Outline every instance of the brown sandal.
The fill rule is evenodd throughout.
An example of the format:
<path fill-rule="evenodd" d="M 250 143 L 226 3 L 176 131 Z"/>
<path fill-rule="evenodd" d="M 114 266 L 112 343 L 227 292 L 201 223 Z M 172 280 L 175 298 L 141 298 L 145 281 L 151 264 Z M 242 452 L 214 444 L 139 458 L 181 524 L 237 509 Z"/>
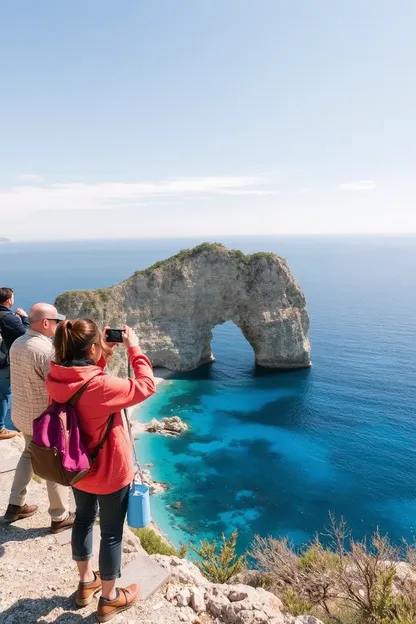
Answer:
<path fill-rule="evenodd" d="M 120 613 L 130 608 L 137 600 L 139 593 L 139 588 L 137 584 L 132 584 L 125 588 L 117 588 L 118 596 L 113 600 L 107 600 L 101 597 L 99 601 L 96 616 L 97 621 L 101 623 L 107 622 Z"/>

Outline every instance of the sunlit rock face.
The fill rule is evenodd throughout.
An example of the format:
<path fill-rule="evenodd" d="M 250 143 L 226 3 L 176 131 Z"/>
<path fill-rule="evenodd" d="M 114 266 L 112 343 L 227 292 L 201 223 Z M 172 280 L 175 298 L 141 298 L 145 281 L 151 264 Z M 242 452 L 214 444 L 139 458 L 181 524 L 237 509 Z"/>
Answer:
<path fill-rule="evenodd" d="M 100 290 L 66 292 L 57 297 L 55 304 L 69 318 L 87 317 L 95 320 L 102 326 L 120 327 L 127 323 L 135 329 L 139 337 L 141 346 L 150 358 L 154 366 L 162 366 L 174 371 L 189 371 L 215 358 L 211 350 L 212 328 L 229 320 L 235 323 L 252 346 L 257 364 L 267 368 L 292 369 L 310 366 L 309 319 L 304 296 L 284 259 L 272 253 L 260 253 L 245 255 L 239 251 L 230 250 L 219 244 L 206 244 L 184 251 L 147 269 L 138 272 L 120 284 Z M 118 348 L 110 365 L 114 373 L 123 374 L 127 373 L 125 351 Z"/>

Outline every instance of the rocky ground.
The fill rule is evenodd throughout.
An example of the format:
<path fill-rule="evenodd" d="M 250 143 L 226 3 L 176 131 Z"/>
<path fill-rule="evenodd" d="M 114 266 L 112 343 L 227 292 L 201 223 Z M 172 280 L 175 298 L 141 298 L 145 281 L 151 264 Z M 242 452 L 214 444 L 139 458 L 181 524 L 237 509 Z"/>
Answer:
<path fill-rule="evenodd" d="M 69 544 L 60 547 L 55 537 L 49 533 L 50 518 L 47 513 L 48 501 L 44 485 L 34 481 L 29 485 L 28 502 L 38 504 L 41 511 L 31 518 L 9 525 L 0 520 L 0 620 L 2 624 L 28 624 L 54 622 L 61 624 L 86 624 L 94 622 L 95 602 L 83 609 L 77 608 L 74 603 L 74 595 L 77 585 L 77 575 L 75 566 L 71 559 L 71 548 Z M 178 624 L 182 622 L 180 610 L 164 599 L 164 589 L 155 594 L 145 602 L 140 602 L 130 610 L 113 620 L 115 624 L 161 624 Z M 0 473 L 0 517 L 6 509 L 14 472 Z M 129 530 L 123 552 L 123 565 L 129 563 L 140 549 L 140 544 Z M 0 451 L 5 456 L 10 453 L 2 441 Z"/>

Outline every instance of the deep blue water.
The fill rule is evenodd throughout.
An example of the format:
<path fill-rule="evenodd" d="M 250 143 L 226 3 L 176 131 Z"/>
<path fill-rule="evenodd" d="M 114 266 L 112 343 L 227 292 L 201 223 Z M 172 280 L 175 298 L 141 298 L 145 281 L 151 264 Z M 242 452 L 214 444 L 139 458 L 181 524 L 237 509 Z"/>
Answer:
<path fill-rule="evenodd" d="M 379 527 L 396 541 L 403 537 L 412 539 L 416 523 L 416 486 L 415 467 L 416 343 L 414 335 L 414 311 L 416 307 L 416 239 L 411 237 L 393 238 L 264 238 L 223 239 L 224 243 L 244 251 L 273 251 L 286 257 L 307 298 L 311 318 L 312 370 L 284 373 L 267 372 L 255 368 L 252 350 L 237 327 L 228 323 L 214 330 L 213 350 L 217 358 L 216 362 L 164 385 L 137 413 L 140 419 L 178 414 L 192 426 L 189 433 L 177 439 L 143 435 L 138 445 L 143 462 L 154 462 L 154 477 L 172 484 L 169 493 L 152 500 L 153 513 L 160 526 L 177 542 L 239 529 L 241 547 L 248 545 L 254 533 L 290 536 L 297 544 L 306 541 L 328 524 L 328 510 L 345 517 L 357 538 Z M 28 307 L 36 300 L 53 300 L 58 293 L 66 289 L 103 287 L 124 279 L 133 272 L 200 240 L 148 240 L 144 241 L 103 241 L 70 243 L 12 244 L 0 245 L 0 281 L 15 288 L 18 306 Z M 183 504 L 178 511 L 169 506 L 178 500 Z"/>

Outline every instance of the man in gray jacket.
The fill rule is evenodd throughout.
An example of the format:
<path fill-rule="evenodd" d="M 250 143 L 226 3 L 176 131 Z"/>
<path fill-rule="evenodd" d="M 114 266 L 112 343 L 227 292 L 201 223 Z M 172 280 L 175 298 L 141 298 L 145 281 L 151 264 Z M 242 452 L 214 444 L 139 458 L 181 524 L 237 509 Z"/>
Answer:
<path fill-rule="evenodd" d="M 29 517 L 36 513 L 38 506 L 25 504 L 27 489 L 33 475 L 29 445 L 32 439 L 33 421 L 48 407 L 48 396 L 45 386 L 45 381 L 49 371 L 51 358 L 53 357 L 53 347 L 51 339 L 55 333 L 57 325 L 64 317 L 59 315 L 55 307 L 49 304 L 40 303 L 33 306 L 29 313 L 30 327 L 25 334 L 15 340 L 10 349 L 9 355 L 11 374 L 12 403 L 11 412 L 13 424 L 22 432 L 25 442 L 25 447 L 16 469 L 8 506 L 4 519 L 10 522 Z M 69 488 L 52 482 L 46 482 L 49 499 L 49 513 L 51 517 L 51 533 L 57 533 L 72 526 L 75 514 L 68 512 L 68 496 Z"/>

